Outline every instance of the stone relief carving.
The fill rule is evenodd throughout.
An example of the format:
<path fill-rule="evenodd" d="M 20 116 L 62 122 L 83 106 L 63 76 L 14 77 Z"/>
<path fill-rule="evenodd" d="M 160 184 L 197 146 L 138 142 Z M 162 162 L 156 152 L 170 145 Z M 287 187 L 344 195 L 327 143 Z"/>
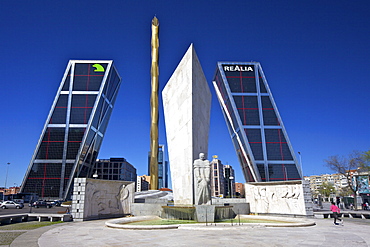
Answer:
<path fill-rule="evenodd" d="M 92 182 L 86 182 L 86 201 L 88 202 L 85 206 L 86 214 L 92 216 L 110 214 L 119 214 L 123 212 L 125 214 L 131 214 L 131 209 L 132 197 L 129 189 L 133 189 L 131 185 L 125 185 L 123 184 L 113 190 L 111 188 L 110 190 L 104 189 L 104 186 L 97 186 Z"/>
<path fill-rule="evenodd" d="M 249 185 L 252 193 L 248 194 L 250 195 L 248 201 L 253 205 L 255 212 L 262 213 L 282 213 L 305 214 L 305 206 L 301 191 L 301 185 L 283 185 L 269 186 L 253 185 Z"/>
<path fill-rule="evenodd" d="M 129 189 L 127 185 L 121 185 L 119 192 L 116 197 L 117 201 L 118 208 L 122 207 L 123 213 L 128 214 L 131 212 L 131 201 L 129 200 L 130 198 L 130 193 Z"/>

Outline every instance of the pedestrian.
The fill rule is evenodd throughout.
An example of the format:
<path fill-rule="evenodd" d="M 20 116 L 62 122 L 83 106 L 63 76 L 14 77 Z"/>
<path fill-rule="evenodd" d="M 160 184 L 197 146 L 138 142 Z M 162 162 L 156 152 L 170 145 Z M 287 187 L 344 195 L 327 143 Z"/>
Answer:
<path fill-rule="evenodd" d="M 339 220 L 341 221 L 341 223 L 342 227 L 343 225 L 343 219 L 339 218 L 340 210 L 335 204 L 333 201 L 332 204 L 330 208 L 330 209 L 333 213 L 334 223 L 334 225 L 338 225 L 340 224 L 335 221 Z"/>

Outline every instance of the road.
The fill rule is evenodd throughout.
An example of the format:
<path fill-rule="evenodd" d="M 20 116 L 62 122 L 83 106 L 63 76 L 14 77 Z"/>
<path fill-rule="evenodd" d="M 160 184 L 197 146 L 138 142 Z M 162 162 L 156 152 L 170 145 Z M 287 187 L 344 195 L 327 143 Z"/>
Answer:
<path fill-rule="evenodd" d="M 60 212 L 65 212 L 66 210 L 66 208 L 62 207 L 42 208 L 33 208 L 32 206 L 32 213 L 41 213 L 56 214 Z M 30 211 L 30 206 L 29 208 L 28 204 L 25 204 L 23 209 L 4 209 L 0 208 L 0 215 L 17 214 L 25 213 L 29 213 Z"/>

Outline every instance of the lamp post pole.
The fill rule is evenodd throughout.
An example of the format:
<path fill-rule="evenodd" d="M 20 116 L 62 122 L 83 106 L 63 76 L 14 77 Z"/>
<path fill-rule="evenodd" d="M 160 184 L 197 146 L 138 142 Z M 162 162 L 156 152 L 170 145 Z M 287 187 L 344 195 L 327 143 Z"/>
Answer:
<path fill-rule="evenodd" d="M 5 200 L 5 194 L 7 181 L 8 173 L 8 171 L 10 163 L 8 161 L 7 166 L 6 173 L 5 182 L 3 194 L 3 203 Z"/>
<path fill-rule="evenodd" d="M 300 170 L 302 178 L 303 181 L 303 174 L 302 165 L 302 161 L 301 152 L 298 152 L 299 156 L 300 164 Z"/>
<path fill-rule="evenodd" d="M 232 199 L 233 197 L 233 193 L 234 195 L 233 190 L 233 182 L 232 182 L 234 178 L 235 177 L 231 176 L 229 177 L 230 189 L 230 193 Z"/>

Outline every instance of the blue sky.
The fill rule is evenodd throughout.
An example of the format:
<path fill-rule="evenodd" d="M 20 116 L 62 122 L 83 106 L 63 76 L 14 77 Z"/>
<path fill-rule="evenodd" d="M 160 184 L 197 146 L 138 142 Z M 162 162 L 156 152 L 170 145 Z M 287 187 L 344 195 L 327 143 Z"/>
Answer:
<path fill-rule="evenodd" d="M 370 103 L 369 99 L 370 85 L 370 2 L 365 0 L 355 1 L 251 1 L 247 0 L 235 1 L 167 1 L 163 0 L 153 1 L 114 1 L 80 0 L 50 1 L 2 0 L 0 12 L 0 80 L 2 89 L 0 93 L 1 120 L 0 165 L 0 187 L 5 184 L 6 163 L 10 162 L 7 186 L 20 185 L 31 158 L 69 59 L 113 59 L 122 79 L 122 84 L 100 153 L 98 158 L 124 157 L 137 168 L 139 176 L 147 173 L 147 153 L 149 149 L 150 117 L 150 50 L 151 20 L 156 15 L 160 23 L 160 90 L 164 87 L 190 44 L 193 43 L 213 95 L 212 101 L 209 158 L 215 154 L 226 164 L 231 165 L 236 169 L 236 182 L 244 182 L 219 104 L 211 84 L 217 61 L 233 61 L 237 62 L 258 61 L 262 66 L 295 152 L 301 152 L 304 176 L 331 172 L 325 167 L 323 160 L 333 155 L 346 155 L 353 150 L 365 151 L 370 149 Z M 163 112 L 161 107 L 159 142 L 166 143 L 164 127 Z"/>

